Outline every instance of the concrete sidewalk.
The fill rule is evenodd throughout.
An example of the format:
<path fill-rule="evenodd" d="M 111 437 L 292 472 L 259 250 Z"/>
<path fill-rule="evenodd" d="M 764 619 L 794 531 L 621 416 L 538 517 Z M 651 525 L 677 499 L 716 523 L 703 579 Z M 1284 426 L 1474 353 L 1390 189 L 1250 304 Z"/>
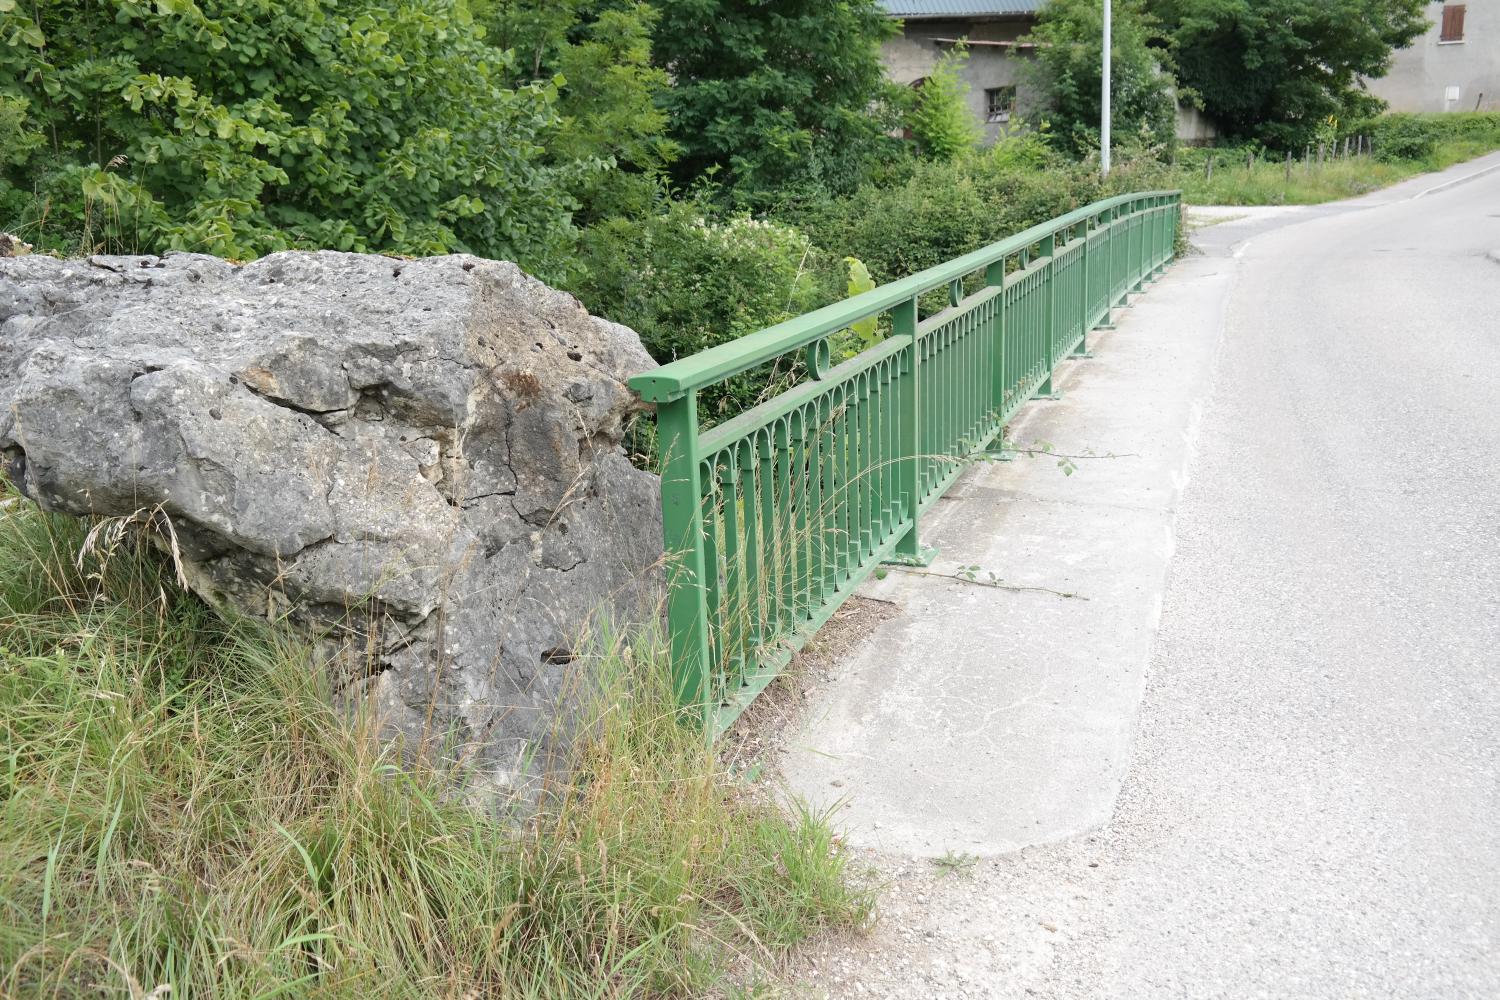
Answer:
<path fill-rule="evenodd" d="M 1029 403 L 1011 432 L 1014 446 L 1066 455 L 1077 471 L 1066 476 L 1055 456 L 1043 454 L 973 467 L 922 522 L 923 541 L 939 548 L 939 559 L 925 571 L 894 570 L 861 592 L 897 604 L 904 613 L 881 625 L 821 693 L 781 765 L 792 789 L 819 806 L 847 798 L 841 817 L 854 843 L 909 855 L 992 854 L 1069 836 L 1106 820 L 1123 777 L 1172 549 L 1172 524 L 1211 375 L 1228 284 L 1220 261 L 1195 256 L 1179 262 L 1115 317 L 1118 328 L 1090 335 L 1091 357 L 1067 363 L 1060 374 L 1061 399 Z"/>

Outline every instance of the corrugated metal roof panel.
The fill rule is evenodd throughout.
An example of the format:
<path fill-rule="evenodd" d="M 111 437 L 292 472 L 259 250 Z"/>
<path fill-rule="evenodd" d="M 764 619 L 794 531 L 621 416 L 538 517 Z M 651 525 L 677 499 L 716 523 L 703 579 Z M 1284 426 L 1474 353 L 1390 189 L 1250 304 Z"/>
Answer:
<path fill-rule="evenodd" d="M 988 15 L 1024 15 L 1036 13 L 1043 0 L 880 0 L 890 16 L 909 18 L 979 16 Z"/>

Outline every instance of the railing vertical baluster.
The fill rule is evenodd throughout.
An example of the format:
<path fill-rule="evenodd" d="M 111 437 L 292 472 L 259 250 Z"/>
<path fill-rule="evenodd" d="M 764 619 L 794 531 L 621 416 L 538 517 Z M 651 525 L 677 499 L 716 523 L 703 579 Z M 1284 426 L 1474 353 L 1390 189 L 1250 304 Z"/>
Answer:
<path fill-rule="evenodd" d="M 900 491 L 905 504 L 906 525 L 896 548 L 897 556 L 919 562 L 922 553 L 918 533 L 918 515 L 920 496 L 919 446 L 921 441 L 919 384 L 920 346 L 917 334 L 917 300 L 914 296 L 892 309 L 893 336 L 908 338 L 908 344 L 902 352 L 903 363 L 901 374 L 903 410 L 901 420 L 898 460 L 900 464 Z"/>
<path fill-rule="evenodd" d="M 762 605 L 763 583 L 763 545 L 760 527 L 761 511 L 760 498 L 760 448 L 761 434 L 757 432 L 740 445 L 741 479 L 742 483 L 741 500 L 743 511 L 745 542 L 745 599 L 742 613 L 747 616 L 745 633 L 747 652 L 742 668 L 747 668 L 758 653 L 760 645 L 768 639 L 764 630 L 765 619 Z"/>
<path fill-rule="evenodd" d="M 945 332 L 939 335 L 937 346 L 940 364 L 939 379 L 948 391 L 934 394 L 942 404 L 942 421 L 940 427 L 939 451 L 944 458 L 934 478 L 940 481 L 947 474 L 950 467 L 948 461 L 957 449 L 958 415 L 962 400 L 953 376 L 957 368 L 956 360 L 959 355 L 961 340 L 961 330 L 954 328 L 962 324 L 950 324 Z"/>
<path fill-rule="evenodd" d="M 861 414 L 861 449 L 862 515 L 860 526 L 860 539 L 859 560 L 862 564 L 866 557 L 873 549 L 873 527 L 876 517 L 875 463 L 876 459 L 874 412 L 877 398 L 873 391 L 873 372 L 866 370 L 860 378 Z"/>
<path fill-rule="evenodd" d="M 861 501 L 859 424 L 861 419 L 859 395 L 857 379 L 851 379 L 844 388 L 845 416 L 842 433 L 844 440 L 842 447 L 844 467 L 843 480 L 846 497 L 844 536 L 842 542 L 842 554 L 845 578 L 851 576 L 858 563 L 858 541 L 862 518 Z"/>
<path fill-rule="evenodd" d="M 900 424 L 900 400 L 897 395 L 897 383 L 892 375 L 892 362 L 888 358 L 880 363 L 880 491 L 885 507 L 880 513 L 880 543 L 884 544 L 895 530 L 895 523 L 901 515 L 894 512 L 897 505 L 897 484 L 895 480 L 895 458 L 900 440 L 897 435 Z"/>
<path fill-rule="evenodd" d="M 759 602 L 762 627 L 761 641 L 764 648 L 773 647 L 776 639 L 779 610 L 780 561 L 778 552 L 781 541 L 776 498 L 777 486 L 777 432 L 774 424 L 761 433 L 762 446 L 758 451 L 757 503 L 760 521 L 760 542 L 762 557 Z"/>
<path fill-rule="evenodd" d="M 982 306 L 971 313 L 968 336 L 970 347 L 970 361 L 967 381 L 970 399 L 968 451 L 973 452 L 980 447 L 988 421 L 988 373 L 989 369 L 988 306 Z"/>
<path fill-rule="evenodd" d="M 825 398 L 821 412 L 822 426 L 823 523 L 823 559 L 821 572 L 823 591 L 826 599 L 830 599 L 838 586 L 839 521 L 844 500 L 836 465 L 840 438 L 836 431 L 840 403 L 841 389 L 836 386 Z"/>
<path fill-rule="evenodd" d="M 789 447 L 785 454 L 788 467 L 785 477 L 788 482 L 786 521 L 788 571 L 783 590 L 785 605 L 787 629 L 794 632 L 804 620 L 803 607 L 802 578 L 807 559 L 805 551 L 807 486 L 805 469 L 806 461 L 806 443 L 801 412 L 795 411 L 786 418 Z"/>
<path fill-rule="evenodd" d="M 805 538 L 802 543 L 805 556 L 800 584 L 804 617 L 810 618 L 821 603 L 817 575 L 821 560 L 820 545 L 822 536 L 821 525 L 822 500 L 821 451 L 822 438 L 819 418 L 820 400 L 814 400 L 803 407 L 801 414 L 805 448 L 805 472 L 807 485 L 802 523 Z"/>
<path fill-rule="evenodd" d="M 743 591 L 743 564 L 747 558 L 740 513 L 743 502 L 740 485 L 740 443 L 728 452 L 721 468 L 724 497 L 723 501 L 725 580 L 723 592 L 724 611 L 720 626 L 723 633 L 721 660 L 717 667 L 731 677 L 737 665 L 742 673 L 746 652 L 746 635 L 750 623 Z"/>
<path fill-rule="evenodd" d="M 701 463 L 700 476 L 703 492 L 702 502 L 704 567 L 703 584 L 706 614 L 705 627 L 706 656 L 704 674 L 705 699 L 712 709 L 722 703 L 724 687 L 723 669 L 726 635 L 722 603 L 723 595 L 720 584 L 721 519 L 720 508 L 722 493 L 718 486 L 717 456 L 713 456 Z"/>
<path fill-rule="evenodd" d="M 918 344 L 916 356 L 919 366 L 916 392 L 919 417 L 919 427 L 917 437 L 919 451 L 918 504 L 913 510 L 920 510 L 920 502 L 924 501 L 936 474 L 936 444 L 939 426 L 936 418 L 939 411 L 939 396 L 932 389 L 938 369 L 933 338 L 922 338 Z"/>
<path fill-rule="evenodd" d="M 794 627 L 795 616 L 796 541 L 793 529 L 797 499 L 797 487 L 795 470 L 796 442 L 792 432 L 792 418 L 789 414 L 776 422 L 776 483 L 775 502 L 779 568 L 776 591 L 777 611 L 774 620 L 778 635 L 785 634 Z"/>
<path fill-rule="evenodd" d="M 853 394 L 853 419 L 849 425 L 849 446 L 853 451 L 853 470 L 850 474 L 853 492 L 853 510 L 849 522 L 849 566 L 856 567 L 864 561 L 864 540 L 870 518 L 870 478 L 866 472 L 870 463 L 870 430 L 867 425 L 870 418 L 870 399 L 865 392 L 863 373 L 855 376 L 849 387 Z"/>
<path fill-rule="evenodd" d="M 871 470 L 872 490 L 871 546 L 873 551 L 883 543 L 887 509 L 889 502 L 885 474 L 888 455 L 888 422 L 886 412 L 885 388 L 881 377 L 882 373 L 879 364 L 870 368 L 872 437 L 872 465 Z"/>

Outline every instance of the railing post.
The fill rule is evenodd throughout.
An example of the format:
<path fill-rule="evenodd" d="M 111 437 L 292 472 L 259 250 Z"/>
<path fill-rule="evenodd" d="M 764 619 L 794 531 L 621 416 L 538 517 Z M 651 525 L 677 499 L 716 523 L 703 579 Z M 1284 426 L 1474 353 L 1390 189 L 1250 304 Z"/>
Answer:
<path fill-rule="evenodd" d="M 991 446 L 992 451 L 1001 450 L 1004 431 L 1003 419 L 1006 411 L 1008 380 L 1006 368 L 1006 296 L 1004 290 L 1006 274 L 1006 258 L 1002 257 L 986 266 L 985 285 L 1002 289 L 995 300 L 995 312 L 991 334 L 993 346 L 991 378 L 992 406 L 1000 428 L 996 433 L 996 439 Z"/>
<path fill-rule="evenodd" d="M 1130 207 L 1130 216 L 1129 231 L 1131 235 L 1128 244 L 1130 251 L 1129 276 L 1131 293 L 1138 293 L 1142 290 L 1144 281 L 1145 239 L 1144 221 L 1138 201 L 1132 200 Z"/>
<path fill-rule="evenodd" d="M 1089 283 L 1088 260 L 1088 222 L 1085 220 L 1070 233 L 1069 241 L 1081 237 L 1082 245 L 1079 250 L 1081 277 L 1079 285 L 1081 302 L 1078 309 L 1079 325 L 1079 338 L 1072 353 L 1074 357 L 1089 357 L 1087 338 L 1091 323 L 1092 298 Z"/>
<path fill-rule="evenodd" d="M 1039 256 L 1046 260 L 1043 270 L 1043 280 L 1046 290 L 1043 300 L 1044 315 L 1043 320 L 1046 375 L 1036 394 L 1037 398 L 1058 398 L 1053 383 L 1053 372 L 1055 367 L 1056 333 L 1054 325 L 1056 313 L 1055 232 L 1042 239 L 1039 246 Z"/>
<path fill-rule="evenodd" d="M 1089 253 L 1091 220 L 1086 218 L 1081 225 L 1084 243 L 1081 251 L 1082 261 L 1084 307 L 1082 321 L 1084 341 L 1080 349 L 1086 350 L 1087 333 L 1092 329 L 1094 301 L 1093 288 L 1093 279 Z"/>
<path fill-rule="evenodd" d="M 700 713 L 706 729 L 711 715 L 708 678 L 709 662 L 707 635 L 708 621 L 705 586 L 705 556 L 702 512 L 703 490 L 698 441 L 697 391 L 690 391 L 682 397 L 657 404 L 657 416 L 662 475 L 661 484 L 663 535 L 668 557 L 668 627 L 673 666 L 673 683 L 680 707 Z"/>
<path fill-rule="evenodd" d="M 920 347 L 918 339 L 918 299 L 914 296 L 892 308 L 893 337 L 909 337 L 909 342 L 902 354 L 899 427 L 897 437 L 898 491 L 904 498 L 910 523 L 896 545 L 891 562 L 908 565 L 929 565 L 937 551 L 921 546 L 918 531 L 921 483 L 920 370 Z"/>
<path fill-rule="evenodd" d="M 1157 274 L 1163 273 L 1170 258 L 1175 241 L 1175 229 L 1169 225 L 1171 196 L 1164 196 L 1161 201 L 1161 206 L 1159 210 L 1159 237 Z"/>

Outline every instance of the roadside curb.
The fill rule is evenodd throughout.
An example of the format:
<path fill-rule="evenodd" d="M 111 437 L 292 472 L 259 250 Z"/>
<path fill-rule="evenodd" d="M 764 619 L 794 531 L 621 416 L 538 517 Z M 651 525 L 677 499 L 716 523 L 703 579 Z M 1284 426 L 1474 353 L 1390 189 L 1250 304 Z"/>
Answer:
<path fill-rule="evenodd" d="M 1427 195 L 1449 189 L 1480 178 L 1500 170 L 1500 163 L 1496 163 L 1474 172 L 1424 190 L 1412 196 L 1412 200 L 1419 199 Z"/>

